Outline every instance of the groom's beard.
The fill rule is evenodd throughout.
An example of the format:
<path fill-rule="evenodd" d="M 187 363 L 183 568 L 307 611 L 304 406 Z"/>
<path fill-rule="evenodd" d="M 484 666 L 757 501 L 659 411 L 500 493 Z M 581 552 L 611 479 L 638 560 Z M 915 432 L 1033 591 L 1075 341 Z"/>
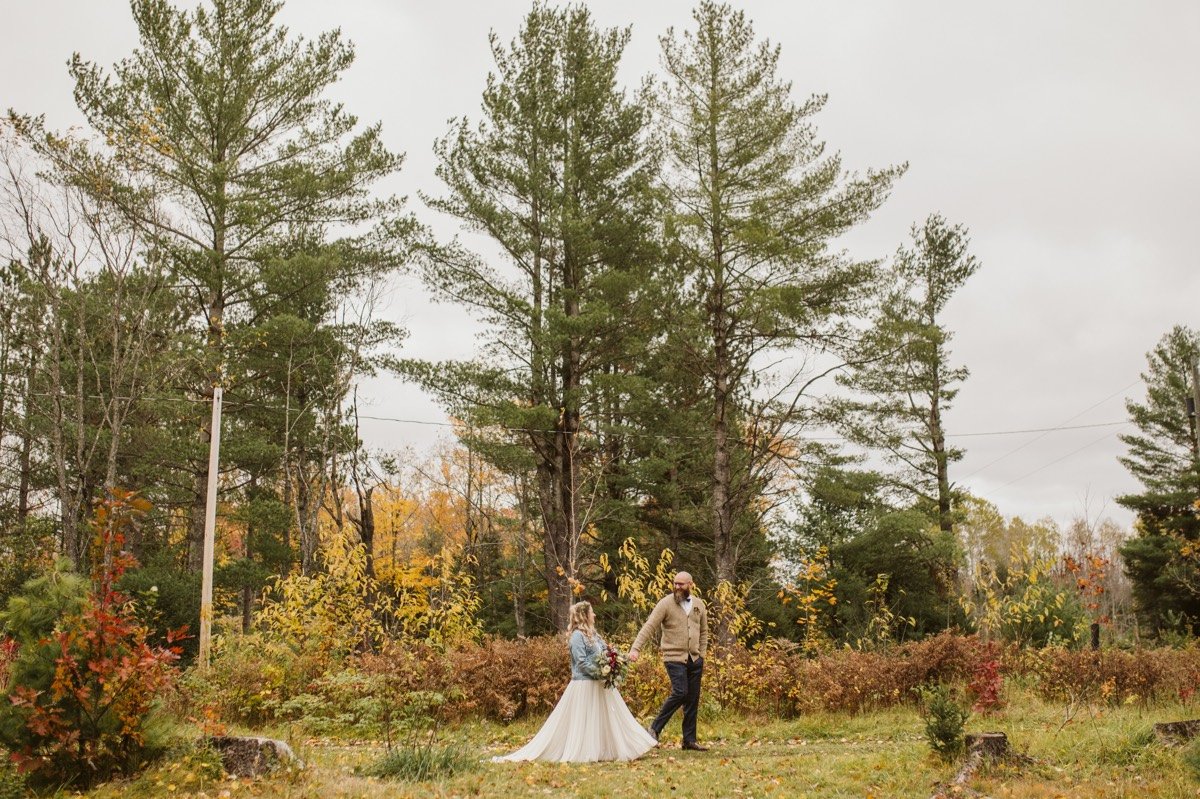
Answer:
<path fill-rule="evenodd" d="M 674 592 L 675 600 L 680 603 L 690 598 L 690 589 L 675 589 Z"/>

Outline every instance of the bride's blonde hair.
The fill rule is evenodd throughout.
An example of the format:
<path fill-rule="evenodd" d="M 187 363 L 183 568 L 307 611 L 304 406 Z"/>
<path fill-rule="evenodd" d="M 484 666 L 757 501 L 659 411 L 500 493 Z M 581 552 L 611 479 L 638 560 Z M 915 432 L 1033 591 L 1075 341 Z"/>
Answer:
<path fill-rule="evenodd" d="M 594 642 L 597 635 L 594 625 L 592 605 L 587 601 L 581 601 L 571 606 L 569 613 L 569 623 L 567 631 L 568 638 L 575 630 L 581 631 L 590 642 Z"/>

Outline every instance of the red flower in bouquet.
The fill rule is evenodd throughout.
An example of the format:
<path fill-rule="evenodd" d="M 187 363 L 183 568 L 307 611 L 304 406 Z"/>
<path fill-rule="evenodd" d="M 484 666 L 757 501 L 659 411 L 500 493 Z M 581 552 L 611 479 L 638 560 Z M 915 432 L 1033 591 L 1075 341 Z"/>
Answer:
<path fill-rule="evenodd" d="M 629 662 L 627 657 L 610 646 L 606 646 L 604 651 L 600 652 L 596 658 L 596 665 L 606 688 L 619 688 L 624 682 L 627 675 Z"/>

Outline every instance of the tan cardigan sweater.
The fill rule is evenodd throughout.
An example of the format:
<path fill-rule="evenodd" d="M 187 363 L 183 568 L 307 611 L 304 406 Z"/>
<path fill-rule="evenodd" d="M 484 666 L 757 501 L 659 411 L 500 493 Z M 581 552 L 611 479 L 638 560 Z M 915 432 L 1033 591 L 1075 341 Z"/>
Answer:
<path fill-rule="evenodd" d="M 638 652 L 656 630 L 660 631 L 658 645 L 664 662 L 686 662 L 690 655 L 694 660 L 705 656 L 708 645 L 708 632 L 707 611 L 704 602 L 696 596 L 692 596 L 692 610 L 690 614 L 686 614 L 672 593 L 659 601 L 640 630 L 631 649 Z"/>

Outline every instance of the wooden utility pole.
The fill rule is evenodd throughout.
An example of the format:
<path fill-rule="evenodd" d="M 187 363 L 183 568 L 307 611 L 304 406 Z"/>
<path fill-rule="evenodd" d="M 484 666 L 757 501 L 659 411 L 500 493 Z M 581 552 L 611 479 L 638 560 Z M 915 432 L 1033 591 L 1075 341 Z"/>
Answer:
<path fill-rule="evenodd" d="M 212 601 L 215 541 L 215 521 L 216 513 L 222 409 L 222 388 L 215 385 L 213 395 L 205 518 L 202 572 L 202 594 L 200 611 L 199 662 L 201 669 L 207 669 L 209 665 L 211 643 Z"/>

